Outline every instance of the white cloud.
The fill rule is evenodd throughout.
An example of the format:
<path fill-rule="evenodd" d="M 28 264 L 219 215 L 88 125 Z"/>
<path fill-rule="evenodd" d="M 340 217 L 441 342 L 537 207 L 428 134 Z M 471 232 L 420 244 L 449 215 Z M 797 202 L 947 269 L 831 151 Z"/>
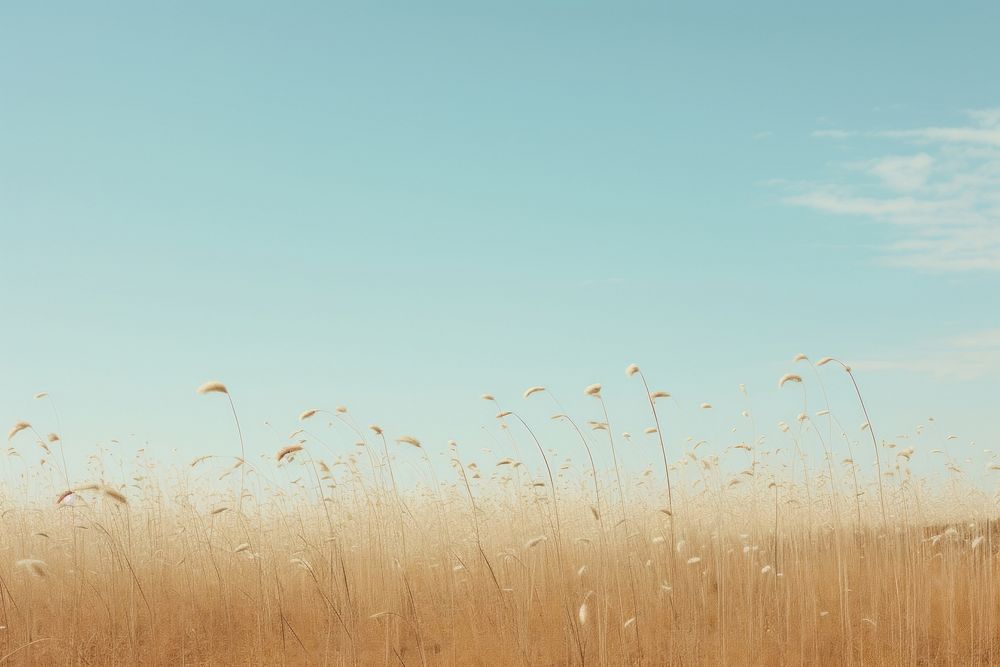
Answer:
<path fill-rule="evenodd" d="M 904 356 L 859 362 L 853 365 L 858 369 L 870 372 L 881 371 L 900 371 L 933 375 L 937 379 L 966 381 L 986 378 L 1000 373 L 1000 329 L 993 329 L 966 334 L 935 342 L 928 346 L 932 351 L 913 349 Z"/>
<path fill-rule="evenodd" d="M 991 127 L 1000 126 L 1000 107 L 996 108 L 979 110 L 972 110 L 967 113 L 974 120 L 984 127 Z"/>
<path fill-rule="evenodd" d="M 804 206 L 831 213 L 868 216 L 890 221 L 903 220 L 923 209 L 927 209 L 928 205 L 910 197 L 905 197 L 890 199 L 884 199 L 844 196 L 831 192 L 813 191 L 805 194 L 786 198 L 784 202 L 796 205 Z"/>
<path fill-rule="evenodd" d="M 991 109 L 973 110 L 966 112 L 979 127 L 962 126 L 950 127 L 930 127 L 908 130 L 881 131 L 874 134 L 882 137 L 908 139 L 921 143 L 938 143 L 977 144 L 985 146 L 1000 147 L 1000 107 Z"/>
<path fill-rule="evenodd" d="M 992 329 L 984 331 L 976 332 L 955 337 L 949 340 L 955 347 L 964 349 L 973 348 L 991 348 L 1000 349 L 1000 329 Z"/>
<path fill-rule="evenodd" d="M 785 203 L 833 214 L 859 217 L 897 227 L 898 240 L 885 248 L 885 260 L 888 264 L 937 271 L 1000 270 L 1000 108 L 967 112 L 972 124 L 956 127 L 930 127 L 869 133 L 864 136 L 896 140 L 900 145 L 917 144 L 923 149 L 908 155 L 897 153 L 842 165 L 842 173 L 863 173 L 870 178 L 864 181 L 843 177 L 835 181 L 810 185 L 804 192 L 802 185 L 790 184 L 800 192 L 784 199 Z M 820 130 L 812 135 L 840 137 L 837 130 Z"/>
<path fill-rule="evenodd" d="M 1000 129 L 971 127 L 929 127 L 913 130 L 891 131 L 877 132 L 877 136 L 892 138 L 911 139 L 920 142 L 935 142 L 975 144 L 1000 147 Z"/>
<path fill-rule="evenodd" d="M 813 137 L 821 138 L 844 139 L 854 136 L 856 132 L 838 129 L 828 129 L 826 130 L 818 130 L 811 133 Z"/>
<path fill-rule="evenodd" d="M 926 153 L 921 153 L 911 156 L 892 156 L 883 158 L 872 163 L 869 169 L 870 173 L 880 178 L 887 187 L 895 190 L 908 191 L 917 190 L 925 184 L 930 174 L 933 161 L 932 157 Z"/>
<path fill-rule="evenodd" d="M 871 361 L 855 364 L 856 368 L 867 372 L 888 371 L 900 371 L 930 375 L 939 380 L 948 380 L 969 381 L 982 378 L 1000 371 L 1000 351 L 993 350 L 981 355 L 950 353 L 910 360 L 888 361 Z"/>
<path fill-rule="evenodd" d="M 863 362 L 856 365 L 869 371 L 894 370 L 930 374 L 941 379 L 964 380 L 972 380 L 994 375 L 1000 372 L 1000 329 L 992 329 L 958 336 L 933 344 L 934 352 L 911 351 L 906 357 Z"/>

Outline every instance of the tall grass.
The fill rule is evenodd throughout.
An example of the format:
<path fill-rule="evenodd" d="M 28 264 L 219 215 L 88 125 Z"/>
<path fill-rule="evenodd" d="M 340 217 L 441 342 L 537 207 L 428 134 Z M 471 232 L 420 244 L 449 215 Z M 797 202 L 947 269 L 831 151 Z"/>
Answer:
<path fill-rule="evenodd" d="M 301 423 L 324 414 L 350 429 L 357 445 L 331 447 L 317 434 L 318 425 L 277 443 L 257 464 L 247 459 L 233 398 L 220 382 L 202 386 L 200 393 L 226 393 L 238 429 L 231 451 L 203 456 L 165 473 L 143 458 L 114 470 L 100 451 L 90 459 L 89 478 L 75 480 L 48 445 L 58 442 L 20 421 L 9 433 L 9 461 L 19 467 L 21 484 L 8 488 L 0 512 L 0 665 L 842 664 L 842 665 L 993 664 L 1000 662 L 995 504 L 945 455 L 949 484 L 930 488 L 908 470 L 914 450 L 878 441 L 853 373 L 843 364 L 860 404 L 842 408 L 849 415 L 861 407 L 866 425 L 851 432 L 829 406 L 810 414 L 803 394 L 804 412 L 783 426 L 784 442 L 768 443 L 761 435 L 748 409 L 749 436 L 708 454 L 701 441 L 666 438 L 656 401 L 670 398 L 651 390 L 637 365 L 628 369 L 655 424 L 647 436 L 663 469 L 629 474 L 599 384 L 584 391 L 597 400 L 589 433 L 558 406 L 579 446 L 561 467 L 528 419 L 516 409 L 498 411 L 496 447 L 482 452 L 453 443 L 448 448 L 453 474 L 441 480 L 427 453 L 429 445 L 410 435 L 388 436 L 378 425 L 371 443 L 345 409 L 303 411 Z M 876 462 L 854 461 L 855 440 L 870 436 Z M 424 483 L 404 484 L 400 472 L 411 467 L 427 476 Z M 799 374 L 782 377 L 785 393 L 808 385 Z M 600 469 L 593 452 L 611 454 L 612 469 Z M 823 382 L 845 381 L 824 369 Z"/>

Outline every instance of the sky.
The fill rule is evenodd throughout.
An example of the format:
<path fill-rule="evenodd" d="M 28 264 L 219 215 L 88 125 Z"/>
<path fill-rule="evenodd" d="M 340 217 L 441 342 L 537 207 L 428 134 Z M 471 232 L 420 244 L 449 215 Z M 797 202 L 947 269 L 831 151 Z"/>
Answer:
<path fill-rule="evenodd" d="M 0 25 L 0 423 L 29 420 L 43 432 L 56 430 L 53 404 L 74 473 L 97 443 L 182 459 L 236 448 L 228 405 L 193 392 L 206 379 L 226 382 L 245 425 L 251 452 L 271 454 L 307 408 L 346 405 L 361 425 L 377 421 L 391 434 L 412 434 L 439 451 L 453 437 L 477 455 L 496 431 L 495 408 L 478 399 L 486 391 L 523 414 L 567 454 L 549 399 L 520 397 L 529 385 L 546 385 L 579 421 L 600 417 L 584 386 L 602 382 L 616 432 L 649 426 L 642 390 L 624 367 L 638 362 L 652 385 L 675 395 L 665 414 L 673 452 L 689 434 L 721 446 L 735 441 L 744 383 L 763 428 L 779 439 L 775 424 L 802 411 L 802 387 L 776 388 L 796 353 L 843 358 L 854 366 L 880 438 L 893 439 L 936 417 L 921 446 L 961 446 L 962 455 L 997 444 L 996 378 L 1000 364 L 1000 41 L 994 39 L 1000 5 L 983 3 L 899 3 L 588 3 L 168 3 L 5 3 Z M 855 431 L 862 420 L 845 375 L 821 368 L 833 407 Z M 622 455 L 636 470 L 656 457 L 651 441 L 636 438 Z M 819 409 L 817 380 L 803 371 L 812 409 Z M 354 437 L 341 428 L 330 445 L 348 452 Z M 914 467 L 941 465 L 917 456 Z"/>

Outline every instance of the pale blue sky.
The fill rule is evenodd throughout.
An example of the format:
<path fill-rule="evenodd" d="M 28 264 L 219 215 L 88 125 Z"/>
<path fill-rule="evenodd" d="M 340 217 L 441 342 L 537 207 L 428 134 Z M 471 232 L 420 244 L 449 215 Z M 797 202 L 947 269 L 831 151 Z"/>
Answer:
<path fill-rule="evenodd" d="M 581 388 L 601 380 L 625 430 L 647 425 L 639 388 L 623 376 L 633 361 L 689 410 L 681 431 L 727 443 L 740 408 L 737 383 L 747 383 L 764 426 L 793 418 L 800 405 L 774 385 L 797 351 L 855 361 L 881 435 L 890 438 L 933 414 L 942 430 L 990 448 L 997 438 L 995 374 L 1000 370 L 1000 113 L 1000 46 L 996 3 L 839 3 L 820 9 L 776 2 L 713 7 L 673 3 L 378 3 L 173 3 L 157 7 L 102 3 L 5 4 L 0 17 L 0 423 L 28 419 L 51 431 L 48 408 L 31 397 L 44 389 L 57 399 L 71 456 L 80 462 L 96 443 L 133 433 L 155 453 L 228 451 L 234 440 L 223 404 L 193 394 L 200 382 L 219 378 L 232 389 L 255 451 L 272 452 L 304 408 L 346 404 L 359 418 L 439 445 L 452 436 L 477 448 L 493 411 L 477 397 L 486 390 L 515 406 L 527 385 L 550 385 L 581 421 L 599 416 Z M 860 423 L 848 393 L 834 392 L 847 422 Z M 627 455 L 636 466 L 654 458 L 647 442 Z M 541 402 L 526 409 L 539 422 L 553 410 Z M 704 399 L 717 406 L 711 418 L 692 409 Z"/>

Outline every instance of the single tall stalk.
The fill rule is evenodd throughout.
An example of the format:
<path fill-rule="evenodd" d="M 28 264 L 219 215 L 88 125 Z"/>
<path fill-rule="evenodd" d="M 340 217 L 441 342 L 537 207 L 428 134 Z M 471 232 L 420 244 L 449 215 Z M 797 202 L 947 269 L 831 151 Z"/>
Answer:
<path fill-rule="evenodd" d="M 883 485 L 879 450 L 876 436 L 864 401 L 857 382 L 850 366 L 835 358 L 829 357 L 820 360 L 817 365 L 822 365 L 829 361 L 833 361 L 841 365 L 850 377 L 864 415 L 866 421 L 867 427 L 872 439 L 876 462 L 876 468 L 883 525 L 887 528 L 888 524 Z"/>

